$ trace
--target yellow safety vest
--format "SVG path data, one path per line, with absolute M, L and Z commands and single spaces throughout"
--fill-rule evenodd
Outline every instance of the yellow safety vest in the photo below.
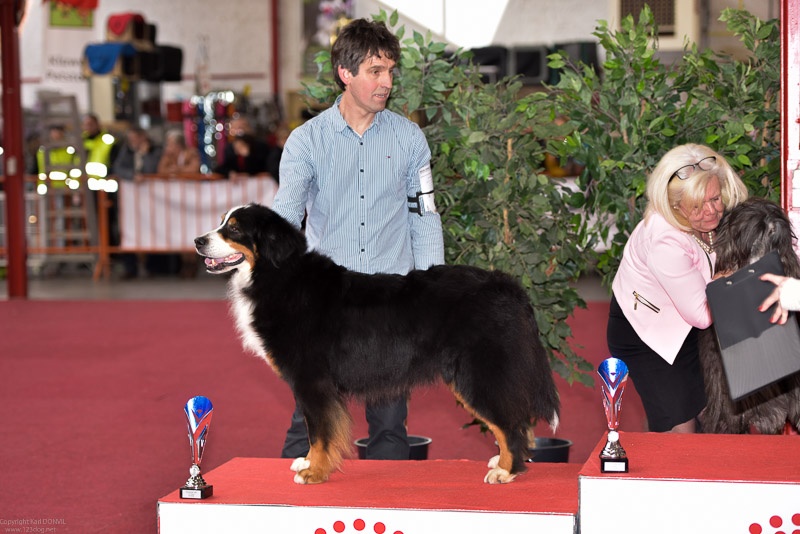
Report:
M 45 172 L 44 149 L 40 148 L 37 153 L 38 172 L 40 177 L 39 184 L 44 184 L 50 187 L 59 188 L 66 187 L 66 178 L 76 179 L 80 174 L 74 173 L 70 173 L 70 169 L 60 169 L 49 172 L 49 180 L 42 179 Z M 68 165 L 76 163 L 74 151 L 72 153 L 68 152 L 67 148 L 50 149 L 50 161 L 51 165 Z M 76 167 L 79 173 L 81 171 Z
M 84 145 L 87 155 L 87 160 L 85 168 L 87 176 L 97 178 L 106 178 L 110 165 L 110 154 L 115 141 L 113 136 L 104 131 L 102 131 L 95 136 L 91 138 L 84 136 Z

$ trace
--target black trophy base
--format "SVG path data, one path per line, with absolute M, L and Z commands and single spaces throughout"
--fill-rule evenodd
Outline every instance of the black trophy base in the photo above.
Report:
M 602 473 L 627 473 L 629 470 L 628 459 L 627 457 L 619 458 L 612 458 L 600 456 L 600 465 Z
M 196 488 L 192 487 L 182 487 L 180 490 L 180 498 L 185 499 L 204 499 L 213 495 L 213 485 L 208 485 Z

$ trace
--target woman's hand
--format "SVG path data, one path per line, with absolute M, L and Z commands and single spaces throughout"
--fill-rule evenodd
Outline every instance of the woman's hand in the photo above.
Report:
M 774 290 L 762 303 L 759 307 L 759 311 L 765 311 L 774 304 L 776 304 L 775 310 L 770 318 L 771 323 L 785 324 L 788 318 L 789 311 L 782 308 L 780 301 L 780 294 L 781 286 L 790 278 L 769 273 L 765 273 L 760 278 L 761 280 L 771 282 L 777 286 Z

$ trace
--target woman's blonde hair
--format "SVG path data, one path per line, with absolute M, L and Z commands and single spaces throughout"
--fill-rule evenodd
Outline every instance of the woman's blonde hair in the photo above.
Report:
M 674 207 L 680 204 L 687 208 L 698 207 L 702 205 L 705 199 L 706 187 L 713 176 L 719 178 L 722 200 L 726 210 L 747 199 L 748 193 L 744 184 L 723 156 L 706 146 L 697 144 L 685 144 L 672 149 L 663 156 L 649 177 L 646 188 L 648 203 L 645 213 L 645 220 L 654 213 L 660 214 L 673 226 L 684 231 L 692 231 L 687 221 Z M 682 167 L 694 165 L 708 157 L 715 157 L 714 165 L 709 170 L 701 170 L 696 167 L 689 177 L 684 180 L 674 176 L 675 172 Z

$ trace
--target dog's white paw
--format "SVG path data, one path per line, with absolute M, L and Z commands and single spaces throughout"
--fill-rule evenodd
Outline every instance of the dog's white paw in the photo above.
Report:
M 501 484 L 508 483 L 514 480 L 517 476 L 511 474 L 506 470 L 498 467 L 494 467 L 489 471 L 485 477 L 484 482 L 491 484 Z
M 303 470 L 309 468 L 311 462 L 305 457 L 298 457 L 292 462 L 290 469 L 295 472 L 298 473 Z M 295 477 L 295 481 L 297 482 L 297 477 Z
M 294 476 L 294 482 L 298 484 L 306 484 L 306 481 L 299 473 Z
M 489 459 L 488 466 L 491 469 L 497 468 L 499 464 L 500 456 L 501 455 L 496 455 Z

